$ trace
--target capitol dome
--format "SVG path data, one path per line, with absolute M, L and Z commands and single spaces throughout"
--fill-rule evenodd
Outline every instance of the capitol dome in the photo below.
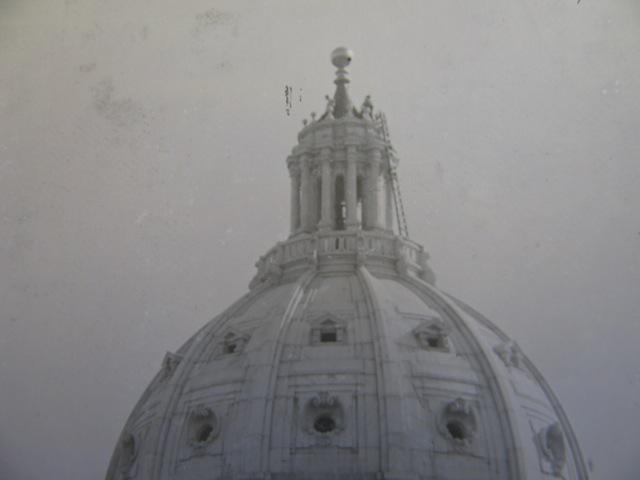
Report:
M 515 343 L 486 318 L 461 301 L 437 288 L 423 247 L 409 239 L 396 171 L 399 159 L 390 143 L 384 115 L 375 111 L 369 95 L 358 108 L 349 100 L 347 67 L 352 61 L 353 53 L 343 47 L 333 52 L 332 61 L 337 68 L 335 96 L 327 98 L 326 112 L 306 123 L 287 161 L 291 182 L 291 235 L 261 256 L 248 293 L 203 327 L 175 353 L 167 353 L 159 371 L 131 413 L 116 446 L 106 478 L 110 480 L 202 480 L 209 479 L 284 480 L 371 479 L 491 480 L 588 479 L 587 471 L 571 426 L 551 388 Z

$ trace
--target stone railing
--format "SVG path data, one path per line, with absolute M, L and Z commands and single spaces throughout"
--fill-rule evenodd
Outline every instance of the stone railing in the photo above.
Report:
M 250 284 L 250 289 L 265 282 L 278 283 L 283 275 L 295 269 L 308 266 L 316 268 L 341 263 L 365 264 L 369 263 L 394 269 L 399 275 L 412 275 L 433 283 L 433 275 L 427 263 L 428 255 L 421 245 L 386 232 L 367 231 L 359 230 L 357 231 L 337 231 L 317 232 L 313 234 L 300 234 L 285 241 L 280 242 L 259 259 L 256 265 L 258 272 Z

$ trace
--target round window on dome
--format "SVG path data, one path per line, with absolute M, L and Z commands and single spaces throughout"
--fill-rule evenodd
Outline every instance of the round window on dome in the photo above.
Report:
M 219 431 L 219 422 L 217 417 L 213 411 L 209 408 L 200 406 L 195 409 L 190 418 L 189 434 L 189 444 L 194 447 L 204 447 L 214 441 L 218 435 Z
M 445 405 L 442 411 L 440 419 L 438 422 L 438 427 L 442 435 L 446 438 L 457 448 L 466 448 L 470 447 L 477 432 L 478 424 L 474 407 L 471 402 L 462 398 L 456 398 Z
M 313 426 L 315 431 L 319 433 L 329 433 L 335 430 L 336 426 L 336 423 L 332 416 L 327 414 L 322 414 L 317 417 L 314 421 Z
M 463 424 L 459 422 L 455 421 L 449 421 L 446 425 L 447 430 L 453 439 L 458 440 L 462 440 L 462 441 L 466 440 L 468 436 L 465 428 Z
M 213 431 L 214 430 L 212 425 L 207 423 L 207 424 L 201 426 L 197 432 L 196 431 L 196 436 L 195 440 L 198 442 L 202 443 L 210 441 Z

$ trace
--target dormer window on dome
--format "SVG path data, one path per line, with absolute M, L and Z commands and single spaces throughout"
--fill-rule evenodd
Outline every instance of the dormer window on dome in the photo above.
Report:
M 196 449 L 200 449 L 205 447 L 214 441 L 218 436 L 220 428 L 220 424 L 218 418 L 211 408 L 199 404 L 191 413 L 189 417 L 188 434 L 188 442 L 191 447 Z
M 311 324 L 311 345 L 321 345 L 342 344 L 346 342 L 346 329 L 343 322 L 331 316 L 332 317 L 321 317 Z
M 241 353 L 244 349 L 249 340 L 249 336 L 243 333 L 233 330 L 228 330 L 223 333 L 221 338 L 212 355 L 212 359 L 224 356 L 235 355 Z
M 440 319 L 433 319 L 425 322 L 414 329 L 413 333 L 417 343 L 423 350 L 431 350 L 447 352 L 450 351 L 450 345 L 448 336 L 449 330 L 442 322 Z

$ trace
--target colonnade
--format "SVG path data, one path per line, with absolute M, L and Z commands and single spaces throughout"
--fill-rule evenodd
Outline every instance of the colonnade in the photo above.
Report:
M 312 156 L 306 152 L 300 155 L 289 164 L 291 183 L 291 233 L 333 230 L 340 229 L 343 225 L 346 230 L 356 230 L 360 228 L 368 230 L 393 230 L 393 196 L 388 168 L 383 164 L 382 151 L 378 148 L 370 148 L 359 154 L 357 146 L 349 145 L 343 155 L 344 160 L 336 161 L 332 148 L 324 148 L 316 155 Z M 341 176 L 344 189 L 344 206 L 338 205 L 343 200 L 338 198 L 336 183 Z M 345 210 L 345 218 L 336 218 Z

